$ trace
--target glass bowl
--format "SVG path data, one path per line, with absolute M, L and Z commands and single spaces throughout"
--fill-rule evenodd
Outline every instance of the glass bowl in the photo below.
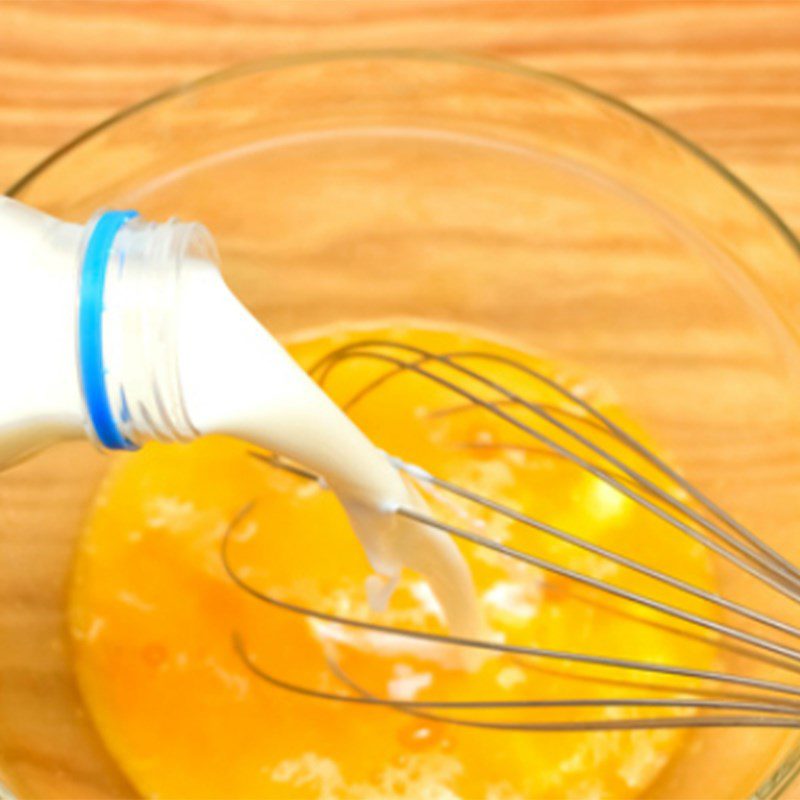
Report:
M 800 247 L 784 223 L 740 181 L 684 138 L 619 102 L 568 80 L 507 64 L 437 53 L 368 52 L 289 57 L 234 69 L 165 93 L 119 114 L 58 151 L 9 189 L 19 199 L 70 220 L 84 221 L 100 207 L 133 207 L 155 220 L 175 215 L 207 224 L 218 241 L 228 282 L 259 318 L 278 336 L 333 323 L 402 318 L 472 327 L 574 363 L 608 380 L 678 465 L 710 495 L 792 558 L 800 541 Z M 9 791 L 23 797 L 118 797 L 133 794 L 91 727 L 72 678 L 64 610 L 71 554 L 87 505 L 110 460 L 85 444 L 64 444 L 0 476 L 0 771 Z M 795 777 L 800 757 L 794 733 L 713 729 L 700 734 L 651 789 L 649 797 L 778 797 Z M 722 570 L 722 588 L 798 624 L 800 608 Z

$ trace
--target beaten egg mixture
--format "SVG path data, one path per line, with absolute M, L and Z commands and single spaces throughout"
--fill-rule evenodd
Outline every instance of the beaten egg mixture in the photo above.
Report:
M 495 653 L 465 657 L 452 647 L 370 633 L 281 611 L 252 597 L 230 580 L 220 552 L 227 534 L 229 561 L 239 578 L 262 593 L 331 613 L 434 632 L 446 632 L 438 605 L 420 576 L 405 573 L 386 611 L 372 612 L 364 590 L 370 567 L 333 495 L 317 482 L 266 463 L 242 442 L 210 437 L 187 445 L 151 445 L 119 458 L 101 489 L 88 518 L 75 565 L 70 612 L 76 672 L 85 701 L 111 754 L 142 796 L 156 798 L 318 798 L 350 800 L 450 800 L 456 798 L 622 798 L 640 795 L 685 744 L 687 734 L 679 730 L 549 733 L 462 726 L 429 715 L 505 723 L 646 716 L 653 710 L 632 708 L 433 710 L 425 717 L 391 707 L 343 703 L 300 694 L 266 681 L 259 671 L 289 684 L 335 694 L 407 701 L 483 699 L 508 700 L 649 696 L 653 690 L 631 684 L 629 675 L 566 661 Z M 711 564 L 702 548 L 602 481 L 554 456 L 530 437 L 441 386 L 404 372 L 393 376 L 348 406 L 348 413 L 378 446 L 433 473 L 596 544 L 624 553 L 704 588 L 712 586 Z M 492 641 L 708 668 L 716 660 L 713 647 L 646 622 L 656 615 L 491 550 L 459 542 L 473 575 L 487 637 Z M 571 569 L 707 614 L 700 601 L 681 600 L 669 589 L 584 550 L 424 485 L 421 492 L 438 518 Z M 611 396 L 543 359 L 461 333 L 395 327 L 371 331 L 343 331 L 298 341 L 289 350 L 307 367 L 333 349 L 361 339 L 385 338 L 434 351 L 480 351 L 518 360 L 580 391 L 612 419 L 641 437 Z M 592 439 L 620 454 L 626 452 L 552 389 L 499 361 L 464 360 L 465 364 L 558 413 Z M 325 388 L 342 406 L 392 366 L 368 359 L 349 359 L 326 374 Z M 492 403 L 501 399 L 485 387 L 457 378 Z M 532 424 L 535 417 L 501 400 L 499 406 Z

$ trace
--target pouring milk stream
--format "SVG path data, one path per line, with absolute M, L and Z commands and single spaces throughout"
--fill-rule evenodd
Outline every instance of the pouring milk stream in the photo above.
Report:
M 218 268 L 210 234 L 199 224 L 145 222 L 133 212 L 107 211 L 84 225 L 63 222 L 8 198 L 0 198 L 0 318 L 2 391 L 0 395 L 0 470 L 58 441 L 89 438 L 105 449 L 135 449 L 148 441 L 186 441 L 205 434 L 227 434 L 295 460 L 321 475 L 342 504 L 376 574 L 367 586 L 374 607 L 386 603 L 403 567 L 412 568 L 427 580 L 455 636 L 476 637 L 479 631 L 477 606 L 468 567 L 448 535 L 393 513 L 401 506 L 412 507 L 422 502 L 386 458 L 308 376 L 226 287 Z

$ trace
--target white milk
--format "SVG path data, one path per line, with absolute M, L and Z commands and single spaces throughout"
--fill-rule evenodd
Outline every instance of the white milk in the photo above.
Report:
M 404 566 L 420 572 L 430 584 L 454 635 L 477 636 L 477 607 L 469 570 L 453 540 L 445 533 L 394 514 L 400 506 L 419 507 L 421 501 L 414 496 L 397 470 L 228 290 L 215 266 L 208 262 L 195 264 L 180 294 L 178 360 L 187 414 L 199 432 L 232 435 L 287 456 L 320 474 L 342 503 L 374 570 L 383 578 L 389 591 Z M 371 592 L 376 606 L 386 599 L 375 582 Z
M 213 248 L 203 228 L 172 222 L 159 225 L 130 221 L 121 227 L 109 256 L 102 317 L 103 378 L 114 423 L 133 447 L 149 439 L 184 440 L 207 434 L 229 434 L 289 457 L 321 475 L 342 503 L 376 575 L 367 587 L 375 607 L 385 603 L 404 566 L 423 574 L 441 606 L 453 634 L 472 638 L 479 634 L 477 603 L 468 567 L 449 535 L 396 514 L 398 507 L 425 507 L 389 462 L 229 291 L 212 259 Z M 98 434 L 81 383 L 75 300 L 86 233 L 82 226 L 64 224 L 7 199 L 0 199 L 0 342 L 0 368 L 4 377 L 0 401 L 0 468 L 56 440 Z

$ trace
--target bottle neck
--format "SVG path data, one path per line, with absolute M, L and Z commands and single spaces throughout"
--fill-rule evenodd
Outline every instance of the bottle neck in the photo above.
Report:
M 133 212 L 113 211 L 100 214 L 88 225 L 82 256 L 78 308 L 78 361 L 86 412 L 86 427 L 91 437 L 106 449 L 135 449 L 148 441 L 187 441 L 199 435 L 186 412 L 178 362 L 178 317 L 181 301 L 181 283 L 190 278 L 193 264 L 218 263 L 212 237 L 202 225 L 178 222 L 154 223 L 144 221 Z

